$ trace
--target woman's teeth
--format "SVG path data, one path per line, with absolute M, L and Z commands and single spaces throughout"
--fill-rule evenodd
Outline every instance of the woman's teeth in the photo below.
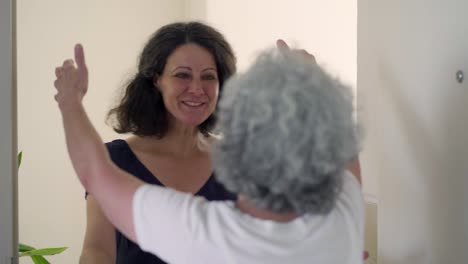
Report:
M 189 106 L 194 106 L 192 107 L 200 106 L 204 103 L 190 102 L 184 101 L 183 103 Z

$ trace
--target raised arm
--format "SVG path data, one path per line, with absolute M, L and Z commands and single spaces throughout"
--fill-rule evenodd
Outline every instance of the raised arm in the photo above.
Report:
M 109 220 L 123 233 L 132 240 L 136 241 L 133 220 L 132 203 L 133 195 L 142 182 L 116 167 L 110 159 L 102 141 L 89 119 L 82 104 L 82 100 L 88 89 L 88 71 L 86 66 L 84 52 L 82 46 L 78 44 L 75 48 L 75 55 L 76 67 L 73 60 L 65 60 L 62 66 L 56 68 L 55 72 L 57 78 L 54 84 L 58 92 L 55 97 L 61 111 L 66 141 L 67 149 L 75 171 L 80 181 L 85 188 L 98 202 Z

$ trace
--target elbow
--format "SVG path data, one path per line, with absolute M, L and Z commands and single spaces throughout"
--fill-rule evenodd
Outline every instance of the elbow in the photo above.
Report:
M 91 163 L 85 164 L 79 168 L 76 168 L 76 172 L 80 181 L 83 186 L 89 193 L 94 194 L 94 190 L 103 188 L 102 184 L 105 184 L 106 178 L 109 175 L 111 175 L 112 167 L 112 163 L 105 161 L 96 161 Z

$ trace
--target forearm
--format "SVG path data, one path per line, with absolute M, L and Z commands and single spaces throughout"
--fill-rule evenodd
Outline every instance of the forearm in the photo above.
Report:
M 95 197 L 109 221 L 128 237 L 135 241 L 133 222 L 132 201 L 134 192 L 142 183 L 132 176 L 116 167 L 110 159 L 101 139 L 91 123 L 81 103 L 74 105 L 61 108 L 66 141 L 69 155 L 76 173 L 84 187 Z
M 101 139 L 88 118 L 82 104 L 82 100 L 88 90 L 88 70 L 86 65 L 83 47 L 79 43 L 74 48 L 75 60 L 67 60 L 59 67 L 55 68 L 56 79 L 53 83 L 58 92 L 54 97 L 58 104 L 62 114 L 63 124 L 68 152 L 75 171 L 84 187 L 94 196 L 109 221 L 130 239 L 134 240 L 133 214 L 132 209 L 133 194 L 142 183 L 132 176 L 116 167 L 110 159 Z
M 81 103 L 76 103 L 75 105 L 63 106 L 61 108 L 63 125 L 64 127 L 66 143 L 69 155 L 74 169 L 82 184 L 88 192 L 93 193 L 96 186 L 96 181 L 98 177 L 94 177 L 95 174 L 101 174 L 99 172 L 107 169 L 111 163 L 106 150 L 101 139 L 91 123 Z

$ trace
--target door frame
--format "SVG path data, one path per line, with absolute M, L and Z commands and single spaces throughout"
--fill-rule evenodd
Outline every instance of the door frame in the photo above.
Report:
M 18 264 L 18 196 L 17 165 L 17 107 L 16 50 L 16 0 L 0 0 L 0 124 L 0 216 L 0 264 Z

